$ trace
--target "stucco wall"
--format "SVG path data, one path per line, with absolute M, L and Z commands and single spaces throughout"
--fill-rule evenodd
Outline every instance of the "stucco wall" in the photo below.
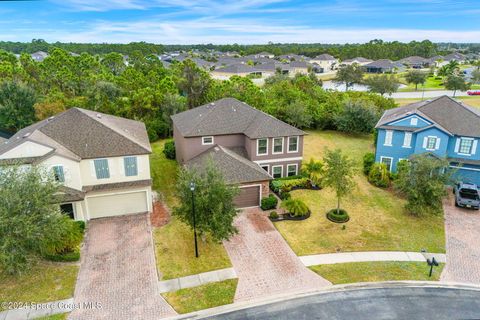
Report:
M 26 141 L 13 149 L 8 151 L 1 155 L 0 154 L 0 159 L 11 159 L 15 158 L 34 157 L 42 156 L 53 150 L 52 148 L 30 141 Z
M 57 155 L 53 155 L 55 156 L 50 157 L 42 162 L 41 165 L 45 167 L 45 169 L 52 173 L 52 166 L 62 165 L 63 166 L 65 182 L 64 185 L 74 189 L 81 190 L 83 185 L 82 183 L 82 179 L 79 162 L 74 161 Z

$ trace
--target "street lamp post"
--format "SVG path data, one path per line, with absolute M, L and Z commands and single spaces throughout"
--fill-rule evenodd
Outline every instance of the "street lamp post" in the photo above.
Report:
M 194 195 L 195 187 L 195 183 L 192 181 L 190 184 L 190 188 L 192 196 L 192 211 L 193 221 L 194 237 L 195 251 L 195 255 L 198 259 L 199 256 L 198 251 L 197 240 L 196 225 L 195 206 Z

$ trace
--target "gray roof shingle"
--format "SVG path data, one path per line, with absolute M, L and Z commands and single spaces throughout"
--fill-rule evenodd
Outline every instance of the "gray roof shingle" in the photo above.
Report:
M 204 170 L 208 161 L 212 160 L 223 175 L 225 180 L 229 184 L 237 184 L 249 182 L 272 180 L 271 176 L 257 164 L 245 158 L 238 153 L 238 150 L 231 150 L 220 145 L 216 145 L 193 158 L 186 163 L 186 167 L 193 168 L 200 170 Z
M 447 96 L 442 96 L 431 100 L 423 101 L 407 105 L 406 106 L 387 110 L 379 121 L 376 127 L 381 127 L 392 121 L 402 118 L 411 114 L 415 113 L 433 122 L 441 128 L 455 135 L 476 137 L 480 137 L 480 111 L 477 109 L 457 101 Z
M 232 98 L 226 98 L 171 116 L 176 127 L 184 137 L 192 137 L 210 135 L 243 134 L 253 139 L 267 137 L 291 136 L 296 135 L 305 135 L 303 131 L 283 122 L 236 99 Z

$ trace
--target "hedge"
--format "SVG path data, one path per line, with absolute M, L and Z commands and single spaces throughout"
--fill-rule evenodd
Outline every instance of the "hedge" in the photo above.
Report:
M 327 215 L 328 220 L 329 220 L 336 223 L 343 223 L 349 221 L 349 216 L 346 210 L 342 209 L 339 209 L 337 214 L 337 209 L 333 209 L 329 211 L 328 211 L 326 217 Z
M 264 210 L 268 210 L 275 209 L 277 205 L 278 201 L 278 200 L 274 195 L 270 195 L 267 197 L 262 199 L 261 202 L 261 209 Z

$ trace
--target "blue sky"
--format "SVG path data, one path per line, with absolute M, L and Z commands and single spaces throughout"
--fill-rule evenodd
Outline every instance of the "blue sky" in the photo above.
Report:
M 372 39 L 407 41 L 429 39 L 433 41 L 480 42 L 480 8 L 478 0 L 348 0 L 327 1 L 253 0 L 219 1 L 215 0 L 73 0 L 19 1 L 0 1 L 0 40 L 29 41 L 33 38 L 66 42 L 107 42 L 124 43 L 134 41 L 143 41 L 168 44 L 227 43 L 239 43 L 243 44 L 275 42 L 328 43 L 366 42 Z

